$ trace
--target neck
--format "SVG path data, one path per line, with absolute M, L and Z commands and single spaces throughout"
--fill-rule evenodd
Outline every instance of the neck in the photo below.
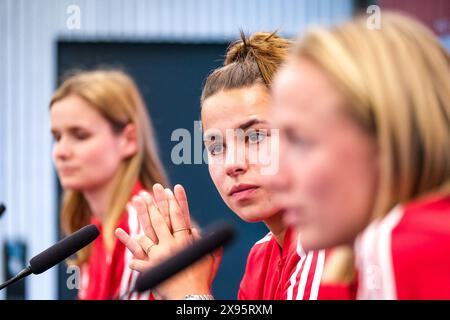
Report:
M 279 211 L 269 218 L 265 220 L 264 221 L 264 222 L 270 231 L 271 231 L 275 238 L 279 246 L 282 248 L 285 235 L 287 228 L 283 223 L 282 219 L 283 215 L 283 211 Z
M 110 181 L 106 183 L 99 187 L 83 191 L 83 195 L 88 203 L 92 213 L 92 215 L 103 223 L 106 216 L 106 212 L 107 212 L 112 193 L 115 185 L 114 182 L 115 179 L 111 179 Z

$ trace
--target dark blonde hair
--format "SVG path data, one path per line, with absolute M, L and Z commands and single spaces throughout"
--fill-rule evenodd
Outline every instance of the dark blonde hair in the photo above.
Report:
M 371 214 L 371 219 L 382 218 L 397 204 L 404 203 L 433 194 L 446 195 L 450 194 L 450 57 L 448 53 L 433 33 L 420 23 L 401 14 L 390 12 L 383 12 L 381 30 L 372 30 L 367 27 L 367 16 L 359 16 L 347 22 L 330 29 L 314 29 L 298 42 L 293 59 L 305 59 L 317 65 L 337 86 L 346 98 L 345 112 L 357 123 L 376 139 L 380 155 L 379 187 Z M 327 263 L 327 278 L 333 281 L 351 278 L 354 268 L 350 249 L 346 254 L 337 256 L 331 263 Z
M 311 32 L 299 42 L 295 56 L 307 59 L 319 66 L 336 84 L 347 98 L 346 112 L 368 132 L 376 138 L 381 156 L 380 182 L 372 217 L 385 216 L 393 206 L 434 192 L 448 194 L 450 189 L 450 56 L 446 50 L 433 33 L 420 23 L 406 16 L 392 12 L 383 12 L 381 30 L 370 30 L 367 26 L 367 17 L 361 16 L 330 30 L 320 29 Z
M 206 79 L 201 97 L 201 105 L 209 97 L 222 90 L 235 89 L 251 86 L 255 84 L 260 84 L 270 88 L 274 74 L 291 51 L 293 42 L 277 35 L 276 31 L 271 33 L 261 32 L 257 32 L 248 37 L 241 31 L 241 39 L 236 41 L 230 45 L 227 51 L 223 66 L 214 70 Z
M 167 186 L 167 179 L 159 158 L 157 152 L 152 125 L 143 100 L 135 83 L 126 73 L 118 70 L 96 70 L 94 71 L 81 71 L 75 72 L 62 83 L 53 95 L 50 104 L 50 109 L 54 103 L 72 95 L 78 96 L 85 100 L 88 104 L 102 115 L 110 124 L 113 132 L 120 132 L 130 123 L 135 126 L 138 146 L 138 150 L 136 154 L 124 160 L 116 176 L 115 186 L 108 209 L 106 218 L 103 224 L 103 239 L 107 248 L 112 250 L 114 243 L 114 230 L 122 215 L 136 181 L 140 181 L 146 189 L 150 189 L 156 182 Z M 64 233 L 69 234 L 88 224 L 91 217 L 91 212 L 86 200 L 80 191 L 65 190 L 61 211 L 61 226 Z M 75 262 L 80 263 L 86 261 L 89 256 L 89 248 L 80 251 Z

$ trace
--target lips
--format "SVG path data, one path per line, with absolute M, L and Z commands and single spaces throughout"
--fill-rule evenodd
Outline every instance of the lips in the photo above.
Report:
M 77 169 L 73 167 L 60 167 L 58 170 L 58 172 L 62 175 L 69 175 L 75 172 Z
M 237 200 L 245 200 L 251 198 L 251 197 L 255 191 L 259 189 L 259 186 L 246 184 L 241 184 L 233 186 L 229 193 L 229 195 L 236 199 Z

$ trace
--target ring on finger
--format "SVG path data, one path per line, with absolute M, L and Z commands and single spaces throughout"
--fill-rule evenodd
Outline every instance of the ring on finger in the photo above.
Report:
M 147 247 L 146 252 L 147 256 L 149 256 L 150 251 L 155 244 L 156 243 L 153 243 L 151 244 Z
M 177 232 L 186 231 L 184 230 L 188 231 L 189 234 L 191 234 L 191 228 L 184 227 L 186 228 L 180 228 L 173 231 L 173 235 L 174 234 Z

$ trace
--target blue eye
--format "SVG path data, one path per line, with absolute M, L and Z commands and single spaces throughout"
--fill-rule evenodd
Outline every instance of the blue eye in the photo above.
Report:
M 216 143 L 209 146 L 208 149 L 209 153 L 214 156 L 215 155 L 222 153 L 224 148 L 223 144 Z
M 267 137 L 267 133 L 263 131 L 252 131 L 248 133 L 247 134 L 248 142 L 251 144 L 257 144 L 264 140 Z

